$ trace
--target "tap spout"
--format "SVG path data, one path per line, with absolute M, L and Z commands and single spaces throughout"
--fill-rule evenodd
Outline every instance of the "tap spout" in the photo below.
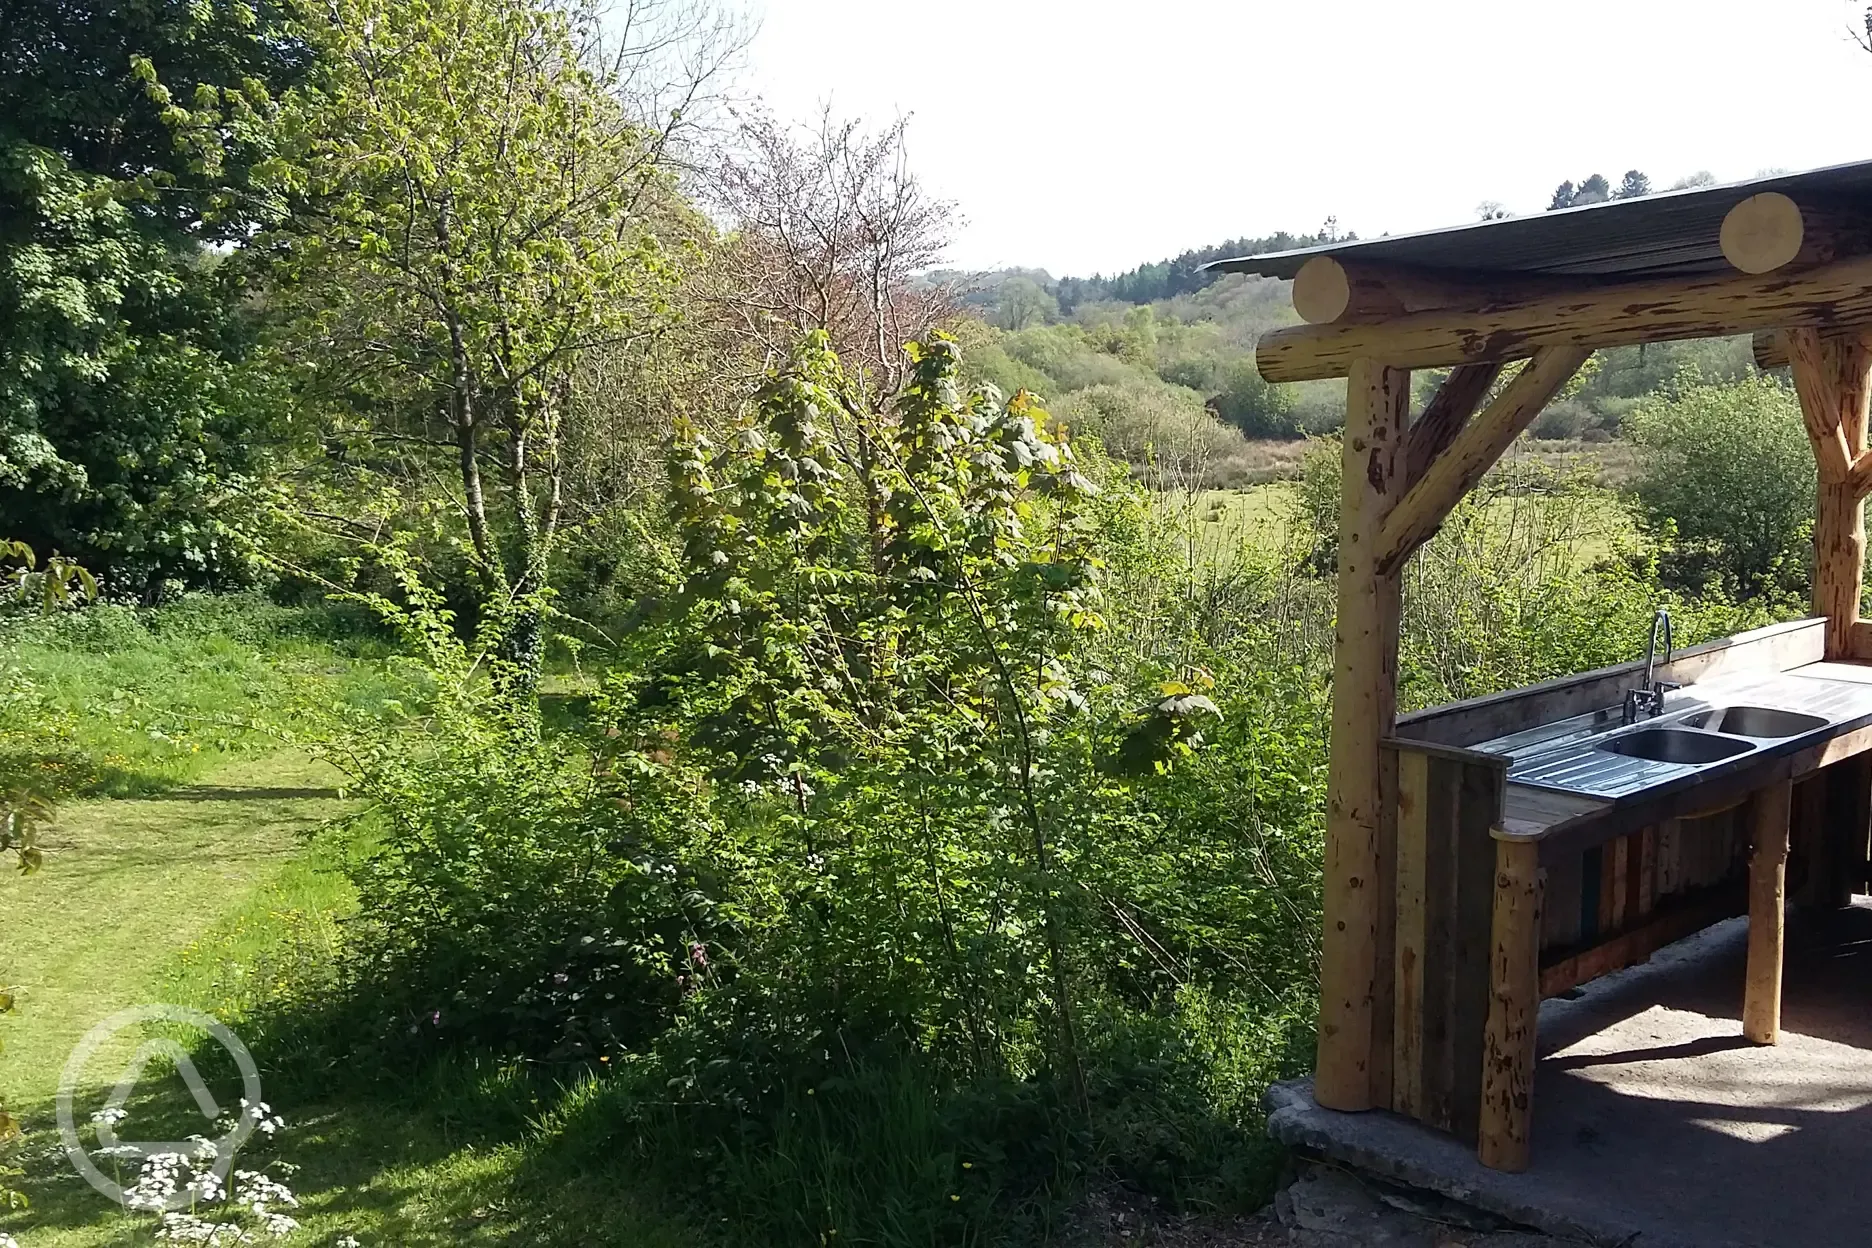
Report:
M 1661 629 L 1664 645 L 1664 662 L 1667 667 L 1671 662 L 1674 649 L 1672 635 L 1672 622 L 1667 608 L 1659 608 L 1653 617 L 1647 647 L 1645 678 L 1645 687 L 1661 693 L 1655 674 L 1659 636 Z

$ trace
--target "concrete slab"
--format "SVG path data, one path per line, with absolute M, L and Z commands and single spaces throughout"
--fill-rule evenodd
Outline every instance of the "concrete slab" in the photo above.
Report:
M 1872 905 L 1863 898 L 1853 910 L 1790 924 L 1781 1045 L 1760 1049 L 1742 1040 L 1739 1020 L 1746 926 L 1742 919 L 1719 925 L 1661 952 L 1649 964 L 1591 983 L 1573 998 L 1546 1002 L 1541 1012 L 1532 1168 L 1524 1175 L 1504 1175 L 1479 1166 L 1471 1148 L 1392 1113 L 1338 1114 L 1314 1106 L 1305 1080 L 1269 1091 L 1270 1132 L 1294 1146 L 1475 1205 L 1525 1226 L 1601 1244 L 1648 1248 L 1862 1248 L 1872 1244 L 1872 1209 L 1860 1204 L 1872 1187 Z

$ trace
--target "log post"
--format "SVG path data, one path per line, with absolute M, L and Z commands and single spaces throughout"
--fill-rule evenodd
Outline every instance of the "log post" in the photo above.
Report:
M 1814 614 L 1826 616 L 1825 654 L 1828 659 L 1851 658 L 1853 631 L 1859 620 L 1866 538 L 1863 500 L 1855 495 L 1847 484 L 1823 483 L 1818 488 L 1816 520 L 1814 535 L 1815 561 L 1812 607 Z
M 1527 1170 L 1531 1155 L 1532 1099 L 1540 993 L 1539 954 L 1542 891 L 1536 842 L 1497 841 L 1496 883 L 1492 923 L 1491 995 L 1485 1042 L 1478 1156 L 1483 1165 L 1513 1173 Z
M 1394 727 L 1400 578 L 1378 571 L 1376 545 L 1384 516 L 1400 492 L 1410 373 L 1362 359 L 1350 368 L 1343 448 L 1337 611 L 1323 895 L 1322 981 L 1315 1097 L 1323 1107 L 1349 1111 L 1367 1110 L 1375 1104 L 1373 1042 L 1376 976 L 1392 969 L 1378 966 L 1381 866 L 1391 851 L 1380 843 L 1384 830 L 1381 743 Z
M 1784 780 L 1759 792 L 1750 805 L 1749 925 L 1743 1013 L 1744 1038 L 1759 1045 L 1778 1044 L 1780 1022 L 1784 941 L 1785 884 L 1792 783 Z
M 1814 543 L 1813 611 L 1828 618 L 1824 652 L 1829 660 L 1852 657 L 1854 629 L 1859 620 L 1865 553 L 1864 500 L 1867 482 L 1867 402 L 1872 390 L 1872 348 L 1863 336 L 1824 337 L 1815 330 L 1795 328 L 1783 332 L 1804 421 L 1814 450 L 1819 477 Z

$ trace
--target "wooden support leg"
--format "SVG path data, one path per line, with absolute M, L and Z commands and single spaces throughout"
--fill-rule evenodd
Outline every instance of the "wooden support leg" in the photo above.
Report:
M 1369 1110 L 1376 1102 L 1373 1042 L 1377 975 L 1392 973 L 1389 964 L 1379 968 L 1382 868 L 1392 853 L 1381 841 L 1393 822 L 1385 819 L 1381 743 L 1394 724 L 1399 578 L 1378 572 L 1376 546 L 1380 524 L 1399 491 L 1410 374 L 1363 361 L 1350 372 L 1344 442 L 1332 722 L 1323 893 L 1322 981 L 1315 1097 L 1323 1107 L 1351 1111 Z
M 1539 1003 L 1539 941 L 1541 929 L 1541 887 L 1537 844 L 1499 841 L 1492 929 L 1491 1000 L 1486 1032 L 1478 1155 L 1484 1166 L 1517 1173 L 1528 1168 L 1531 1152 L 1531 1117 Z
M 1749 875 L 1749 931 L 1743 1019 L 1744 1036 L 1754 1044 L 1776 1045 L 1779 1034 L 1784 943 L 1785 884 L 1791 787 L 1785 780 L 1757 794 L 1750 806 L 1751 852 Z

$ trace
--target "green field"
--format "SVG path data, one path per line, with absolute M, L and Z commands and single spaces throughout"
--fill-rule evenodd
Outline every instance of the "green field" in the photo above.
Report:
M 1641 540 L 1627 505 L 1616 495 L 1604 490 L 1554 495 L 1535 493 L 1499 495 L 1489 500 L 1484 511 L 1496 538 L 1518 536 L 1526 544 L 1551 551 L 1580 567 L 1587 567 L 1620 549 L 1634 546 Z M 1218 559 L 1244 547 L 1265 551 L 1292 551 L 1301 535 L 1297 484 L 1284 481 L 1238 490 L 1211 490 L 1167 499 L 1167 509 L 1204 558 Z
M 0 976 L 16 988 L 17 1008 L 3 1023 L 0 1084 L 26 1133 L 18 1152 L 31 1207 L 0 1219 L 25 1248 L 70 1248 L 150 1242 L 151 1218 L 127 1214 L 79 1180 L 63 1156 L 53 1117 L 59 1072 L 76 1041 L 94 1024 L 129 1006 L 159 1002 L 204 1008 L 237 1030 L 254 1004 L 328 983 L 330 944 L 355 903 L 339 867 L 352 846 L 334 818 L 347 810 L 333 770 L 296 752 L 285 751 L 227 764 L 191 784 L 149 798 L 89 800 L 68 806 L 47 842 L 48 866 L 31 876 L 0 876 Z M 520 1070 L 470 1068 L 440 1072 L 402 1097 L 388 1097 L 366 1071 L 348 1096 L 342 1071 L 315 1102 L 267 1093 L 289 1127 L 256 1156 L 292 1163 L 304 1243 L 328 1244 L 352 1234 L 365 1246 L 530 1243 L 562 1219 L 582 1229 L 548 1241 L 656 1246 L 694 1241 L 650 1215 L 633 1216 L 621 1175 L 592 1176 L 542 1160 L 530 1122 L 554 1089 L 534 1087 Z M 139 1083 L 128 1127 L 202 1129 L 179 1078 L 157 1074 Z M 141 1034 L 132 1032 L 101 1053 L 86 1071 L 118 1072 Z M 94 1082 L 77 1097 L 80 1119 L 106 1095 Z M 218 1099 L 231 1104 L 233 1084 L 215 1081 Z

